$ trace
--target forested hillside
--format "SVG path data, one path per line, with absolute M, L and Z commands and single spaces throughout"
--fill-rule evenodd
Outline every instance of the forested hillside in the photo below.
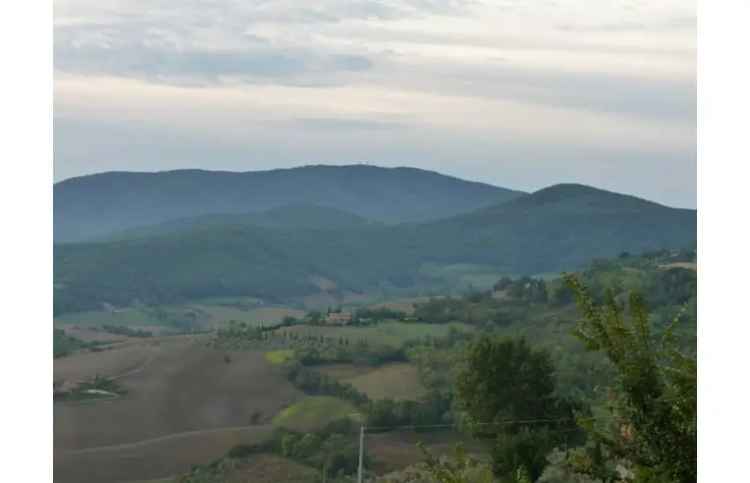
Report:
M 291 204 L 308 204 L 343 209 L 359 216 L 390 223 L 432 220 L 466 212 L 512 199 L 523 193 L 486 184 L 466 181 L 429 171 L 412 168 L 387 168 L 365 165 L 346 166 L 311 166 L 244 173 L 194 170 L 184 170 L 152 173 L 110 172 L 69 179 L 56 184 L 54 188 L 54 237 L 56 242 L 91 240 L 130 228 L 208 214 L 238 214 L 263 211 Z
M 437 281 L 422 269 L 427 264 L 442 266 L 473 264 L 488 266 L 501 273 L 530 274 L 577 268 L 594 258 L 673 247 L 692 247 L 695 243 L 696 211 L 670 208 L 636 198 L 578 185 L 558 185 L 474 212 L 428 223 L 392 225 L 369 222 L 356 216 L 323 208 L 280 208 L 264 214 L 208 216 L 135 230 L 115 241 L 55 245 L 55 309 L 57 313 L 97 308 L 103 304 L 162 303 L 199 297 L 227 295 L 250 295 L 277 301 L 319 292 L 319 278 L 327 279 L 340 291 L 364 292 L 391 288 L 406 289 L 428 288 Z

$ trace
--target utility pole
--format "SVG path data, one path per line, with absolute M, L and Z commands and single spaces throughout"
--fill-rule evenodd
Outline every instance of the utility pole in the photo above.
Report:
M 358 480 L 357 478 L 358 483 L 363 483 L 363 460 L 364 438 L 365 427 L 363 424 L 360 429 L 359 450 L 359 457 L 358 476 Z

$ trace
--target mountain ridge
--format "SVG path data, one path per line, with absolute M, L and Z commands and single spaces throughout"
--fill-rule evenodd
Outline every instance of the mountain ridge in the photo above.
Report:
M 369 165 L 332 166 L 328 165 L 312 165 L 293 168 L 242 172 L 195 170 L 178 170 L 149 173 L 143 172 L 108 172 L 67 179 L 54 185 L 54 241 L 83 241 L 126 229 L 182 218 L 207 214 L 259 212 L 286 204 L 300 202 L 336 208 L 343 208 L 356 215 L 387 223 L 416 222 L 436 219 L 509 200 L 525 193 L 478 182 L 465 180 L 431 171 L 405 167 L 387 168 Z

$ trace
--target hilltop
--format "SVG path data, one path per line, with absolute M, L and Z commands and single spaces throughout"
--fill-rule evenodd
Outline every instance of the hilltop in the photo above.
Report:
M 317 165 L 275 170 L 242 172 L 183 170 L 150 173 L 128 172 L 110 172 L 68 179 L 54 185 L 54 237 L 56 242 L 84 241 L 104 237 L 126 229 L 204 215 L 257 213 L 284 206 L 300 204 L 343 209 L 356 215 L 385 223 L 418 222 L 438 219 L 507 201 L 524 193 L 481 183 L 467 181 L 433 172 L 414 168 L 388 168 L 366 165 L 334 166 Z

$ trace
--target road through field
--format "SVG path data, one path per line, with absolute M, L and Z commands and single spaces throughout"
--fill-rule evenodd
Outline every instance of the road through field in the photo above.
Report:
M 255 430 L 261 432 L 266 431 L 270 431 L 275 427 L 271 424 L 263 425 L 251 425 L 227 428 L 222 428 L 199 430 L 180 432 L 130 443 L 85 448 L 81 449 L 61 452 L 62 455 L 78 455 L 112 451 L 128 450 L 155 444 L 181 438 L 187 438 L 214 433 L 219 433 L 234 432 L 248 430 Z
M 55 482 L 96 483 L 109 482 L 114 483 L 138 480 L 150 480 L 167 477 L 188 471 L 194 463 L 207 463 L 224 455 L 229 449 L 239 444 L 249 444 L 262 441 L 274 430 L 270 424 L 260 426 L 216 429 L 184 432 L 132 443 L 55 453 L 54 478 Z

